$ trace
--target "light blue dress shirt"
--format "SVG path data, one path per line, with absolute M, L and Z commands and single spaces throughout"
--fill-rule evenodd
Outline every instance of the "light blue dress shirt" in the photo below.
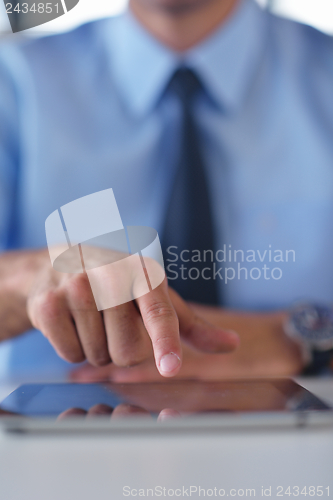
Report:
M 44 223 L 47 216 L 62 205 L 82 196 L 110 187 L 114 190 L 124 225 L 149 225 L 160 231 L 175 172 L 177 149 L 179 145 L 179 109 L 175 100 L 163 92 L 173 72 L 182 63 L 197 71 L 205 88 L 195 110 L 202 138 L 214 208 L 214 218 L 219 248 L 244 251 L 244 262 L 234 261 L 217 265 L 234 268 L 236 275 L 224 287 L 225 304 L 229 307 L 254 310 L 283 308 L 300 299 L 333 301 L 333 39 L 311 28 L 273 16 L 250 0 L 241 2 L 231 17 L 206 40 L 184 54 L 174 53 L 150 36 L 130 14 L 90 23 L 68 33 L 44 38 L 2 44 L 0 52 L 0 245 L 3 250 L 10 248 L 46 247 Z M 0 349 L 0 373 L 65 372 L 69 365 L 59 360 L 40 333 L 34 332 L 3 343 Z

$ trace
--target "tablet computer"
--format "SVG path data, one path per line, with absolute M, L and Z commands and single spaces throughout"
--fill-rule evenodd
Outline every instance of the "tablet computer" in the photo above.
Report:
M 68 383 L 58 384 L 38 384 L 22 385 L 6 398 L 0 405 L 3 416 L 1 421 L 6 423 L 7 429 L 24 431 L 54 429 L 81 430 L 85 429 L 96 430 L 160 430 L 167 424 L 168 428 L 180 429 L 206 428 L 210 426 L 222 428 L 276 425 L 281 426 L 303 426 L 311 424 L 333 425 L 331 408 L 308 391 L 290 379 L 245 380 L 219 381 L 171 380 L 160 383 L 113 383 L 109 382 L 89 384 Z

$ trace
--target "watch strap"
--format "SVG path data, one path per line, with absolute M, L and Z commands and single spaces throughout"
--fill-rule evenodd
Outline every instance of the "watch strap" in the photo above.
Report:
M 333 366 L 333 349 L 326 351 L 312 350 L 311 363 L 307 364 L 301 375 L 310 376 L 332 374 Z

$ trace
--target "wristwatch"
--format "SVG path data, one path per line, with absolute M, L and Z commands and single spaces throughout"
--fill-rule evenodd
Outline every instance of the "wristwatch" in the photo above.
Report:
M 333 308 L 325 305 L 303 303 L 292 307 L 288 318 L 284 325 L 284 330 L 287 336 L 299 344 L 302 350 L 303 357 L 305 368 L 302 374 L 309 375 L 314 375 L 324 373 L 333 370 Z

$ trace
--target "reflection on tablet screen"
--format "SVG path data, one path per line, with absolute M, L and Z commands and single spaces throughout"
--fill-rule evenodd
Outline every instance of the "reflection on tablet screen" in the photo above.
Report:
M 23 385 L 6 398 L 1 404 L 1 409 L 16 414 L 38 417 L 43 416 L 62 418 L 73 416 L 105 416 L 109 415 L 113 418 L 122 418 L 130 416 L 144 416 L 164 419 L 197 414 L 209 413 L 280 412 L 322 410 L 330 409 L 323 402 L 291 380 L 285 379 L 276 380 L 250 380 L 203 382 L 187 380 L 158 383 L 119 384 L 109 382 L 94 384 L 41 384 Z

